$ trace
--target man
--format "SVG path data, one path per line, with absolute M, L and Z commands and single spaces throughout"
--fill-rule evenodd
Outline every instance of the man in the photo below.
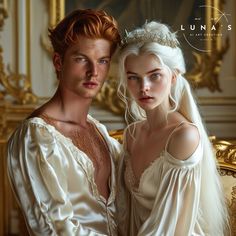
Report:
M 86 10 L 76 10 L 62 20 L 49 34 L 54 50 L 53 62 L 59 82 L 58 88 L 54 96 L 45 104 L 31 114 L 29 118 L 22 122 L 9 141 L 8 148 L 8 170 L 13 189 L 19 202 L 25 217 L 29 231 L 31 235 L 116 235 L 115 210 L 115 180 L 114 159 L 119 155 L 119 145 L 114 139 L 110 138 L 104 126 L 87 114 L 93 98 L 96 96 L 103 84 L 108 72 L 111 58 L 120 40 L 119 34 L 115 20 L 102 11 Z

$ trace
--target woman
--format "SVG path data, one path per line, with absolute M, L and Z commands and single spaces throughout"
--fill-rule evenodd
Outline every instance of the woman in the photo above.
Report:
M 127 127 L 124 136 L 124 145 L 125 153 L 119 169 L 119 185 L 118 210 L 119 230 L 121 235 L 147 235 L 170 236 L 205 235 L 220 236 L 225 235 L 228 216 L 224 198 L 211 145 L 204 127 L 188 83 L 182 75 L 185 73 L 185 65 L 182 53 L 175 35 L 166 25 L 151 21 L 140 28 L 126 34 L 123 40 L 120 58 L 120 68 L 121 76 L 119 88 L 119 93 L 127 105 L 126 118 L 130 120 L 129 114 L 136 121 Z

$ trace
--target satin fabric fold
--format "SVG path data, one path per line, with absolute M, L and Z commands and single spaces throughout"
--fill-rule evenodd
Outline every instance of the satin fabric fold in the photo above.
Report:
M 94 178 L 94 169 L 92 161 L 88 157 L 88 156 L 76 147 L 69 138 L 65 137 L 52 126 L 48 124 L 41 118 L 36 117 L 24 120 L 9 140 L 8 149 L 8 172 L 13 190 L 24 214 L 31 235 L 81 235 L 117 235 L 117 227 L 115 219 L 115 214 L 116 210 L 115 205 L 116 186 L 115 171 L 116 161 L 119 157 L 120 153 L 120 146 L 118 142 L 109 136 L 105 127 L 89 115 L 88 120 L 96 126 L 108 144 L 111 160 L 112 173 L 110 179 L 110 188 L 111 192 L 107 202 L 99 193 Z
M 156 158 L 142 174 L 138 184 L 135 181 L 135 177 L 132 170 L 129 153 L 125 150 L 120 162 L 118 177 L 118 190 L 117 205 L 122 207 L 117 208 L 119 235 L 124 236 L 128 235 L 131 236 L 190 236 L 204 235 L 206 226 L 204 222 L 204 216 L 202 216 L 200 195 L 201 187 L 201 169 L 203 153 L 203 149 L 200 142 L 195 152 L 186 160 L 182 161 L 177 159 L 172 156 L 165 150 Z

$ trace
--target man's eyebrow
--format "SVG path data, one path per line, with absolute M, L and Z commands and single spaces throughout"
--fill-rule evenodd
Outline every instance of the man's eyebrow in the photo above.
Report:
M 78 55 L 82 56 L 87 57 L 87 56 L 80 52 L 76 50 L 72 52 L 72 55 L 76 55 L 74 56 Z
M 81 56 L 86 58 L 90 58 L 88 56 L 76 50 L 72 52 L 72 55 L 75 56 Z M 104 55 L 106 56 L 102 56 L 101 58 L 98 58 L 98 60 L 105 59 L 111 59 L 111 56 L 109 55 Z
M 133 74 L 137 75 L 137 73 L 130 71 L 125 72 L 128 74 Z

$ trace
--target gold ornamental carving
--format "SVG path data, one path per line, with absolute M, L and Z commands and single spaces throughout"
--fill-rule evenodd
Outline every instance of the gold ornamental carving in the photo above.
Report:
M 216 152 L 216 157 L 218 162 L 218 166 L 220 167 L 218 170 L 221 176 L 231 176 L 236 179 L 236 143 L 234 143 L 226 141 L 213 140 L 213 144 L 215 148 Z M 231 230 L 232 235 L 236 235 L 236 185 L 232 185 L 231 199 L 228 199 L 228 203 L 230 222 Z
M 226 169 L 235 171 L 236 167 L 236 143 L 234 143 L 226 141 L 221 141 L 213 140 L 213 144 L 216 150 L 216 157 L 220 165 L 223 165 L 225 168 Z M 235 176 L 236 178 L 236 174 L 235 172 Z
M 125 105 L 117 96 L 117 91 L 118 83 L 117 78 L 113 77 L 114 76 L 109 76 L 107 80 L 104 84 L 102 88 L 96 97 L 94 103 L 101 107 L 109 110 L 116 114 L 123 114 L 125 110 Z
M 50 29 L 56 26 L 56 25 L 60 20 L 64 18 L 65 12 L 65 0 L 48 0 L 47 3 L 48 9 L 49 7 L 49 13 L 48 28 Z M 40 39 L 42 47 L 44 48 L 49 56 L 51 56 L 53 51 L 52 48 L 51 44 L 47 35 L 48 35 L 48 31 L 47 33 L 42 34 Z
M 7 75 L 4 70 L 4 66 L 2 54 L 2 49 L 0 46 L 0 84 L 3 88 L 3 90 L 0 90 L 0 99 L 3 99 L 10 95 L 18 104 L 33 104 L 37 102 L 37 98 L 32 92 L 31 88 L 31 84 L 28 78 L 24 75 L 11 73 Z
M 7 7 L 7 0 L 0 0 L 0 30 L 2 30 L 4 23 L 5 18 L 9 17 L 8 16 Z
M 5 100 L 9 99 L 9 97 L 11 97 L 10 99 L 14 102 L 18 104 L 34 104 L 37 102 L 37 98 L 32 92 L 31 88 L 30 75 L 23 75 L 18 73 L 12 73 L 8 67 L 9 74 L 7 75 L 5 71 L 5 67 L 2 54 L 4 52 L 0 44 L 0 99 Z M 4 18 L 8 16 L 7 7 L 7 0 L 0 0 L 0 30 L 2 30 L 3 22 Z M 26 9 L 27 19 L 30 20 L 30 4 L 29 0 L 27 0 Z M 30 35 L 29 30 L 29 20 L 27 23 L 28 28 L 27 29 L 27 34 L 28 40 Z M 16 7 L 18 10 L 18 2 L 16 2 Z M 15 30 L 18 31 L 18 29 Z M 15 36 L 18 37 L 18 35 Z M 28 59 L 29 61 L 29 56 Z

